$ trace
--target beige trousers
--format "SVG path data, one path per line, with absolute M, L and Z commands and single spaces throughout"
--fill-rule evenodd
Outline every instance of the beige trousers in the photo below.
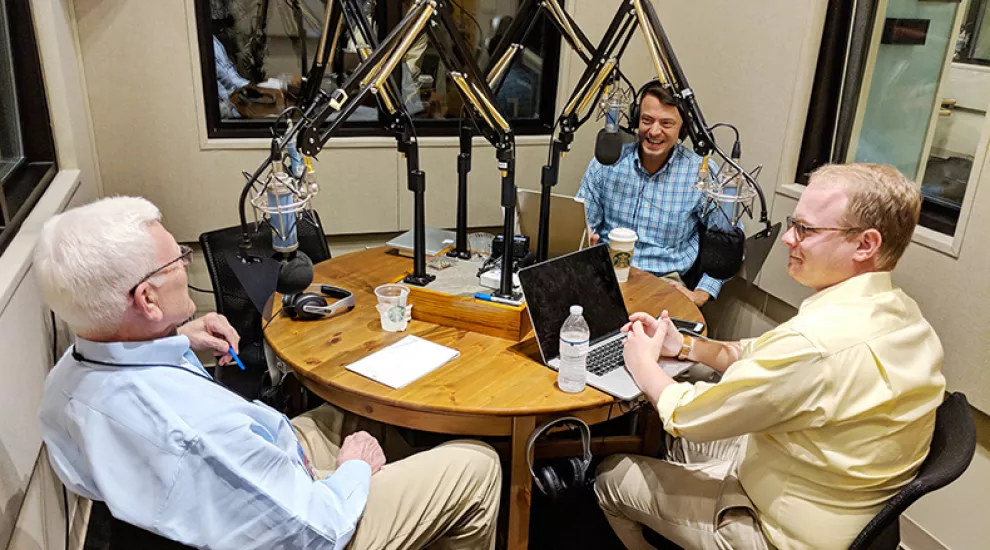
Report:
M 734 549 L 763 550 L 771 548 L 762 532 L 754 506 L 741 487 L 735 474 L 736 467 L 744 452 L 744 437 L 701 444 L 692 443 L 681 438 L 668 437 L 668 456 L 666 460 L 632 455 L 615 455 L 606 459 L 598 469 L 595 488 L 599 503 L 614 531 L 629 550 L 653 550 L 641 532 L 644 525 L 685 549 L 722 550 Z
M 501 482 L 501 471 L 498 456 L 492 448 L 480 442 L 462 440 L 443 444 L 435 448 L 386 465 L 372 477 L 368 502 L 348 548 L 352 550 L 377 549 L 387 550 L 431 548 L 455 550 L 494 549 Z M 381 434 L 373 422 L 325 405 L 294 418 L 292 422 L 304 450 L 318 476 L 325 477 L 333 472 L 337 454 L 345 436 L 359 430 L 369 431 L 373 435 Z

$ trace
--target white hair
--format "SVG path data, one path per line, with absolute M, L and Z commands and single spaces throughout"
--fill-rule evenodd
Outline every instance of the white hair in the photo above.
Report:
M 119 329 L 128 306 L 129 290 L 157 266 L 158 258 L 154 241 L 148 229 L 149 224 L 160 221 L 160 210 L 147 199 L 135 197 L 112 197 L 102 199 L 67 211 L 53 217 L 45 223 L 34 252 L 34 270 L 43 295 L 50 308 L 79 335 L 112 334 Z

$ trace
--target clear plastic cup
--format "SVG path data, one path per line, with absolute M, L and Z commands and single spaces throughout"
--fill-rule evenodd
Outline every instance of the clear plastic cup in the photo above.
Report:
M 397 305 L 406 307 L 409 293 L 409 287 L 401 284 L 387 284 L 377 287 L 374 291 L 379 304 L 388 305 Z
M 390 332 L 399 332 L 405 330 L 411 317 L 411 305 L 407 305 L 409 290 L 407 286 L 399 284 L 386 284 L 375 288 L 375 294 L 378 300 L 377 309 L 379 311 L 381 324 L 383 329 Z

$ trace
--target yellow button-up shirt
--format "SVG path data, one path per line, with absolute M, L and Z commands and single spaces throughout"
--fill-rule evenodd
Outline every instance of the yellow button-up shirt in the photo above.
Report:
M 859 275 L 818 293 L 804 301 L 795 317 L 758 338 L 742 341 L 742 358 L 730 366 L 719 383 L 675 384 L 664 389 L 657 403 L 666 431 L 696 441 L 709 441 L 747 434 L 746 453 L 738 469 L 739 482 L 757 508 L 765 535 L 778 549 L 845 549 L 888 500 L 914 477 L 929 450 L 937 407 L 942 402 L 945 382 L 940 370 L 943 352 L 939 339 L 912 299 L 892 284 L 889 271 Z

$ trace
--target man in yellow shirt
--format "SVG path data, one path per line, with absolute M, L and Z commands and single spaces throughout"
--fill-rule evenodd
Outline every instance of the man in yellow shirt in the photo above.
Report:
M 788 274 L 817 293 L 803 302 L 794 318 L 758 338 L 733 343 L 682 337 L 663 313 L 659 321 L 639 312 L 631 317 L 624 354 L 627 368 L 658 411 L 670 441 L 667 460 L 628 455 L 610 456 L 599 469 L 596 486 L 599 503 L 616 533 L 629 549 L 651 549 L 641 533 L 643 524 L 686 548 L 844 549 L 896 492 L 913 478 L 928 452 L 938 405 L 942 402 L 945 383 L 940 370 L 943 354 L 940 342 L 914 301 L 892 283 L 890 273 L 910 241 L 920 211 L 921 197 L 915 185 L 891 167 L 867 164 L 824 166 L 813 173 L 782 239 L 789 249 Z M 705 363 L 723 374 L 719 383 L 677 383 L 656 366 L 660 355 Z

